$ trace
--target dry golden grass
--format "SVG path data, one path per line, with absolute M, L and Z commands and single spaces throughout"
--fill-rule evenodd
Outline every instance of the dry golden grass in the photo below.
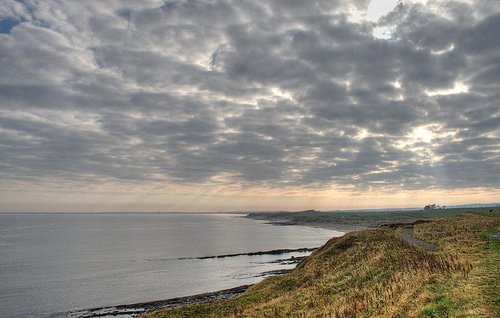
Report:
M 422 238 L 436 243 L 444 249 L 439 253 L 431 253 L 404 242 L 399 229 L 382 229 L 353 232 L 342 237 L 332 239 L 306 259 L 290 274 L 269 278 L 253 286 L 242 296 L 229 301 L 186 307 L 152 314 L 147 317 L 475 317 L 496 317 L 494 301 L 498 295 L 488 293 L 487 288 L 499 278 L 495 275 L 485 279 L 486 262 L 479 258 L 486 253 L 489 240 L 480 237 L 480 233 L 497 224 L 500 219 L 474 215 L 466 215 L 461 217 L 417 225 L 414 231 Z

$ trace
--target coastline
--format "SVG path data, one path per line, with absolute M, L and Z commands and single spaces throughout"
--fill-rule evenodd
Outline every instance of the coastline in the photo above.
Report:
M 161 310 L 183 306 L 190 305 L 213 302 L 216 301 L 232 299 L 245 292 L 251 285 L 243 285 L 236 287 L 218 291 L 199 294 L 162 300 L 158 300 L 139 303 L 95 308 L 91 309 L 79 310 L 55 314 L 49 316 L 46 318 L 63 318 L 61 317 L 81 318 L 114 317 L 118 316 L 123 317 L 133 317 Z
M 242 285 L 233 288 L 204 293 L 161 300 L 156 300 L 131 304 L 118 305 L 114 306 L 93 308 L 81 310 L 77 310 L 49 315 L 47 318 L 92 318 L 131 317 L 135 317 L 161 310 L 191 305 L 227 300 L 234 298 L 244 293 L 251 285 Z M 360 230 L 369 229 L 366 227 L 354 226 L 350 225 L 329 223 L 319 223 L 291 222 L 283 220 L 281 221 L 273 221 L 267 223 L 278 226 L 304 226 L 324 229 L 347 233 Z M 312 248 L 287 249 L 223 255 L 198 257 L 197 259 L 219 258 L 224 257 L 231 257 L 245 255 L 257 255 L 270 254 L 277 255 L 290 252 L 299 252 L 312 251 L 320 247 Z M 292 269 L 278 270 L 262 273 L 262 277 L 269 276 L 284 275 L 294 270 Z M 276 260 L 279 262 L 288 261 L 298 264 L 304 257 Z
M 227 300 L 235 298 L 243 294 L 251 285 L 244 285 L 228 289 L 194 295 L 139 303 L 74 311 L 48 316 L 52 318 L 63 317 L 70 317 L 74 318 L 79 317 L 89 318 L 102 317 L 133 317 L 154 312 L 160 310 L 186 306 Z M 375 229 L 372 227 L 366 227 L 334 223 L 310 222 L 292 222 L 282 219 L 278 220 L 266 221 L 266 223 L 279 226 L 304 226 L 332 230 L 346 233 L 369 229 Z M 281 250 L 270 251 L 221 255 L 200 257 L 199 259 L 211 258 L 230 257 L 244 255 L 258 255 L 281 251 Z M 288 270 L 268 272 L 266 273 L 277 275 L 285 274 L 293 270 Z M 500 232 L 492 235 L 493 240 L 500 238 Z M 392 223 L 391 225 L 402 226 L 410 223 Z M 418 221 L 413 223 L 430 223 L 426 220 L 424 221 Z M 302 259 L 296 260 L 298 264 Z M 391 226 L 386 224 L 385 226 Z
M 368 227 L 335 223 L 310 222 L 295 222 L 284 219 L 282 220 L 277 220 L 269 221 L 266 223 L 278 226 L 305 226 L 309 227 L 326 229 L 345 233 L 346 234 L 350 232 L 370 229 L 374 228 Z M 258 220 L 260 219 L 255 219 Z
M 437 254 L 401 238 L 401 229 L 409 235 L 414 234 L 404 225 L 350 233 L 341 238 L 332 240 L 312 255 L 288 276 L 283 276 L 257 284 L 241 296 L 226 302 L 180 308 L 157 315 L 163 317 L 238 317 L 333 316 L 345 317 L 362 316 L 437 316 L 483 315 L 489 317 L 499 317 L 498 294 L 494 293 L 500 274 L 500 270 L 496 267 L 500 245 L 492 236 L 499 232 L 500 220 L 495 216 L 468 213 L 456 218 L 438 219 L 429 222 L 416 224 L 415 230 L 422 239 L 430 240 L 444 252 Z M 469 262 L 471 258 L 478 261 L 473 266 Z M 433 292 L 430 300 L 427 292 Z M 452 241 L 456 244 L 445 244 Z

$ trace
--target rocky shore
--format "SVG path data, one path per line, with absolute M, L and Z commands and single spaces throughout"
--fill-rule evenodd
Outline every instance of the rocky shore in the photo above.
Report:
M 64 317 L 69 318 L 90 318 L 123 317 L 133 317 L 147 313 L 181 306 L 197 304 L 229 299 L 233 298 L 245 292 L 251 285 L 244 285 L 237 287 L 219 291 L 177 298 L 132 304 L 98 308 L 68 312 L 52 315 L 46 318 L 60 318 Z
M 233 298 L 245 292 L 251 285 L 244 285 L 233 288 L 212 292 L 183 297 L 124 305 L 78 310 L 51 315 L 46 318 L 105 318 L 118 317 L 123 318 L 130 317 L 134 317 L 159 310 L 163 310 L 176 307 L 210 302 L 229 299 Z M 257 252 L 234 254 L 201 257 L 197 259 L 229 257 L 244 255 L 264 255 L 268 254 L 275 255 L 293 252 L 310 252 L 316 249 L 304 248 L 297 249 L 287 249 Z M 306 256 L 291 256 L 290 258 L 278 259 L 269 263 L 274 263 L 286 265 L 300 263 Z M 280 269 L 261 273 L 258 277 L 266 277 L 286 274 L 294 269 Z
M 191 258 L 179 258 L 180 260 L 189 259 L 200 259 L 200 260 L 204 259 L 225 258 L 241 256 L 246 256 L 269 255 L 277 255 L 296 252 L 311 252 L 315 250 L 317 248 L 299 248 L 295 249 L 281 249 L 266 251 L 249 252 L 243 253 L 228 254 L 220 255 L 206 256 Z
M 105 318 L 118 317 L 123 318 L 130 317 L 134 317 L 155 311 L 195 304 L 207 303 L 222 300 L 232 299 L 245 292 L 251 285 L 243 285 L 234 288 L 189 296 L 133 304 L 104 307 L 66 312 L 52 315 L 46 318 Z M 204 259 L 225 258 L 241 256 L 274 255 L 278 255 L 297 252 L 301 253 L 312 252 L 318 248 L 298 248 L 294 249 L 282 249 L 242 253 L 206 256 L 191 258 L 179 258 L 182 259 Z M 282 220 L 268 222 L 277 225 L 300 225 L 314 227 L 318 227 L 345 232 L 355 231 L 365 228 L 361 227 L 339 224 L 310 223 L 302 224 Z M 285 265 L 300 263 L 306 256 L 292 256 L 289 258 L 276 260 L 271 262 Z M 261 273 L 258 277 L 264 277 L 287 274 L 294 269 L 279 269 Z

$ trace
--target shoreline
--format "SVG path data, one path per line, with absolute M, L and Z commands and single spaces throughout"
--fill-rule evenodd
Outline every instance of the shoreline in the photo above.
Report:
M 282 220 L 274 220 L 272 221 L 266 220 L 268 224 L 279 226 L 304 226 L 316 228 L 320 228 L 340 232 L 342 232 L 346 234 L 350 232 L 371 229 L 375 228 L 354 225 L 350 225 L 337 223 L 333 223 L 311 222 L 295 222 L 284 219 Z M 254 220 L 263 220 L 255 218 Z
M 122 305 L 113 306 L 71 311 L 47 316 L 47 318 L 63 318 L 61 317 L 82 318 L 113 317 L 127 315 L 133 317 L 160 310 L 164 310 L 177 307 L 211 302 L 232 299 L 245 292 L 251 285 L 243 285 L 233 288 L 211 292 L 162 300 L 158 300 Z
M 244 292 L 253 285 L 243 285 L 227 289 L 204 293 L 161 300 L 156 300 L 137 303 L 77 310 L 53 314 L 46 317 L 48 318 L 96 318 L 125 317 L 135 317 L 156 311 L 179 307 L 232 299 L 244 293 Z M 319 223 L 291 222 L 284 220 L 282 221 L 273 221 L 267 223 L 278 226 L 304 226 L 337 231 L 345 234 L 349 232 L 367 229 L 367 227 L 354 226 L 342 224 L 324 223 Z M 320 247 L 313 248 L 286 249 L 276 250 L 211 256 L 197 257 L 193 259 L 202 259 L 231 257 L 247 255 L 253 256 L 267 254 L 277 255 L 292 252 L 311 252 Z M 273 276 L 287 274 L 296 268 L 283 270 L 276 270 L 262 273 L 262 278 L 268 275 Z M 297 264 L 306 257 L 291 258 L 293 259 L 279 259 L 278 262 L 289 261 Z
M 134 317 L 160 310 L 164 310 L 172 308 L 232 299 L 244 293 L 247 289 L 254 284 L 249 285 L 242 285 L 232 288 L 191 295 L 159 300 L 148 301 L 129 304 L 107 306 L 78 310 L 74 310 L 52 314 L 45 317 L 48 318 L 109 318 L 118 316 L 123 317 Z M 204 259 L 211 258 L 230 257 L 244 255 L 261 255 L 266 254 L 277 255 L 289 253 L 294 251 L 303 252 L 306 250 L 311 252 L 317 248 L 302 248 L 298 249 L 292 249 L 276 250 L 265 252 L 242 253 L 237 255 L 233 254 L 196 258 L 193 259 Z M 287 274 L 295 269 L 280 269 L 262 272 L 258 277 L 267 277 Z M 294 264 L 300 263 L 306 256 L 301 256 L 274 260 L 269 263 Z
M 301 253 L 308 252 L 312 252 L 319 247 L 310 248 L 304 247 L 303 248 L 289 249 L 279 249 L 266 251 L 248 252 L 229 254 L 215 255 L 198 257 L 194 257 L 178 258 L 178 260 L 185 260 L 194 259 L 201 260 L 208 259 L 223 258 L 227 258 L 241 256 L 247 256 L 270 255 L 279 255 L 289 253 L 299 252 Z

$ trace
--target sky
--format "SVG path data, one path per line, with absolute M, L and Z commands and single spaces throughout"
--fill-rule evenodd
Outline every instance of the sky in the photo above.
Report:
M 198 211 L 329 210 L 500 202 L 500 5 L 497 0 L 418 1 L 372 0 L 187 0 L 55 1 L 3 0 L 0 4 L 0 212 Z

